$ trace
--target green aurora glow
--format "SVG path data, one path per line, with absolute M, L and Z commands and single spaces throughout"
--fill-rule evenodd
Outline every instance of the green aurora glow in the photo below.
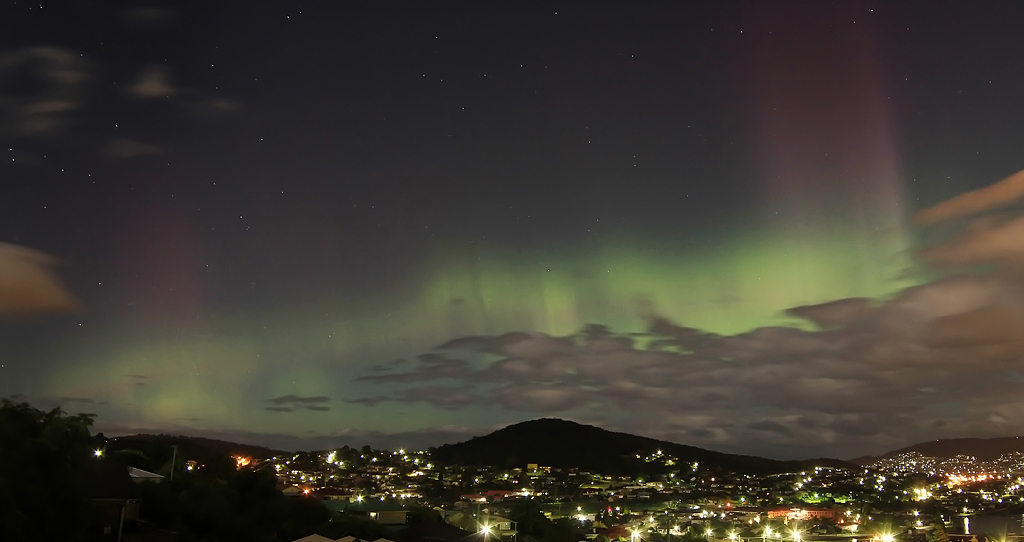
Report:
M 455 337 L 527 330 L 560 336 L 574 334 L 589 323 L 603 324 L 619 332 L 642 332 L 653 313 L 681 324 L 721 334 L 733 334 L 768 325 L 803 325 L 782 313 L 785 308 L 856 296 L 882 298 L 914 283 L 905 272 L 911 266 L 908 252 L 894 235 L 882 240 L 863 229 L 839 233 L 820 229 L 812 239 L 783 234 L 749 234 L 698 252 L 680 253 L 654 243 L 618 241 L 599 250 L 551 251 L 528 262 L 514 251 L 446 249 L 409 274 L 411 282 L 390 296 L 365 295 L 359 304 L 298 309 L 289 306 L 254 316 L 235 314 L 182 325 L 173 334 L 155 327 L 113 331 L 105 341 L 65 345 L 62 355 L 76 358 L 76 363 L 46 383 L 44 394 L 55 397 L 116 397 L 120 400 L 108 407 L 96 407 L 106 418 L 130 419 L 139 427 L 179 424 L 214 429 L 293 433 L 323 430 L 323 426 L 372 426 L 385 431 L 413 430 L 437 416 L 431 410 L 390 402 L 371 408 L 354 405 L 299 418 L 264 412 L 261 398 L 293 394 L 341 399 L 363 397 L 382 391 L 351 380 L 374 365 L 419 354 Z M 450 423 L 472 423 L 480 412 L 445 412 Z M 147 375 L 143 380 L 125 375 Z

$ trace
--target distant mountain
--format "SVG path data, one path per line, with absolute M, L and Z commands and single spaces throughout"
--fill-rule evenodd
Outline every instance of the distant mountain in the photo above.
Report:
M 979 460 L 988 461 L 993 460 L 1006 453 L 1019 452 L 1024 452 L 1024 439 L 1016 437 L 978 438 L 941 439 L 916 444 L 886 453 L 880 456 L 867 456 L 851 459 L 850 462 L 862 465 L 874 462 L 880 459 L 910 452 L 917 452 L 929 457 L 947 458 L 959 455 L 965 455 L 976 456 Z
M 209 458 L 239 455 L 260 459 L 283 455 L 292 455 L 287 452 L 251 445 L 198 437 L 158 434 L 139 434 L 110 438 L 107 445 L 108 450 L 137 450 L 151 457 L 165 461 L 170 459 L 173 446 L 177 446 L 180 458 L 196 460 L 202 462 Z
M 539 419 L 508 426 L 490 434 L 459 443 L 440 446 L 433 451 L 433 458 L 437 463 L 500 467 L 505 468 L 524 467 L 529 463 L 561 468 L 576 467 L 585 471 L 630 474 L 654 473 L 666 470 L 660 463 L 648 463 L 636 456 L 646 457 L 659 451 L 668 456 L 675 457 L 683 464 L 697 462 L 703 467 L 729 472 L 752 473 L 750 474 L 792 472 L 820 466 L 853 466 L 848 463 L 833 459 L 824 459 L 800 461 L 779 461 L 760 457 L 730 454 L 608 430 L 558 419 Z

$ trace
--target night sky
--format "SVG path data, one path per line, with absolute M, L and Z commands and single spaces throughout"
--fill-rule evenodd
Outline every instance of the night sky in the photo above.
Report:
M 1024 434 L 1024 176 L 1010 177 L 1024 167 L 1024 5 L 1019 2 L 380 2 L 18 2 L 0 6 L 0 210 L 0 396 L 98 414 L 96 429 L 107 433 L 172 432 L 305 449 L 340 445 L 421 446 L 451 442 L 526 419 L 552 416 L 723 451 L 784 458 L 879 453 L 928 438 Z

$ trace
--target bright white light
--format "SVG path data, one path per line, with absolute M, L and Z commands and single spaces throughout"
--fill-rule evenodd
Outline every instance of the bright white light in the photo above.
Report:
M 102 449 L 98 449 L 94 451 L 94 456 L 96 457 L 100 457 L 103 455 L 103 451 Z

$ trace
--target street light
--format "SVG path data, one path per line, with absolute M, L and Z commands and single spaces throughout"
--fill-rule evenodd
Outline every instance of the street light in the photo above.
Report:
M 94 452 L 94 456 L 98 458 L 101 457 L 102 457 L 103 453 L 104 453 L 102 449 L 96 449 Z
M 705 534 L 708 539 L 712 538 L 712 537 L 714 533 L 712 529 L 707 529 Z

